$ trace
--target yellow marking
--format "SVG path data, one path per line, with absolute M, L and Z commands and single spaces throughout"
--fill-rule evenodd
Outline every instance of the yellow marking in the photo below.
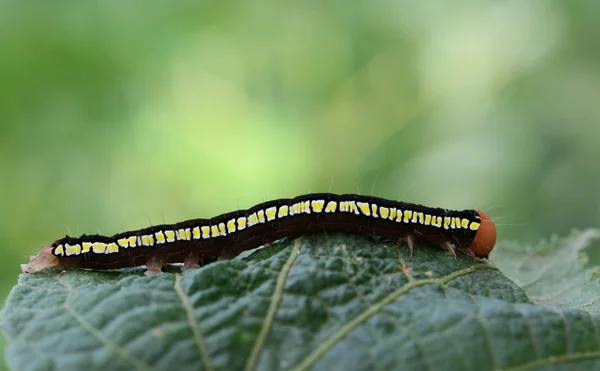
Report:
M 200 228 L 198 227 L 194 227 L 192 231 L 194 240 L 195 239 L 200 239 L 201 235 Z
M 117 242 L 119 246 L 123 248 L 127 248 L 129 246 L 128 239 L 126 238 L 122 238 L 117 241 Z M 90 245 L 89 246 L 87 249 L 89 252 L 89 248 L 91 248 L 91 244 L 87 243 L 84 243 L 83 246 L 84 250 L 86 249 L 86 244 Z M 84 252 L 88 252 L 86 251 L 84 251 Z
M 303 212 L 307 214 L 311 214 L 310 201 L 304 201 L 303 204 Z
M 59 245 L 55 248 L 54 253 L 54 255 L 59 256 L 64 256 L 64 249 L 63 245 Z
M 202 236 L 203 239 L 207 239 L 211 237 L 210 234 L 210 227 L 208 226 L 201 226 Z
M 372 204 L 371 207 L 371 211 L 372 215 L 374 218 L 378 218 L 380 216 L 377 214 L 378 206 L 376 204 Z
M 219 223 L 218 227 L 221 236 L 225 236 L 227 235 L 225 223 Z
M 420 212 L 418 214 L 419 219 L 419 223 L 422 224 L 424 224 L 424 213 Z
M 81 248 L 79 244 L 73 245 L 65 244 L 66 255 L 69 256 L 73 255 L 77 255 L 80 253 L 81 249 Z
M 471 222 L 470 227 L 470 229 L 474 231 L 478 230 L 479 226 L 480 228 L 480 223 L 476 222 Z
M 245 217 L 240 217 L 237 219 L 238 229 L 239 230 L 244 230 L 246 228 L 247 222 L 247 218 Z
M 137 241 L 137 237 L 136 236 L 132 236 L 128 238 L 129 244 L 130 247 L 135 248 L 136 246 Z
M 402 222 L 403 215 L 403 211 L 399 209 L 397 209 L 396 216 L 396 222 Z
M 425 215 L 424 225 L 429 226 L 431 222 L 432 216 L 428 214 Z
M 277 213 L 277 207 L 273 206 L 275 207 L 270 207 L 265 210 L 266 218 L 267 216 L 267 221 L 271 221 L 276 219 Z
M 321 213 L 325 204 L 325 201 L 323 200 L 312 200 L 311 203 L 312 211 L 316 213 Z
M 186 228 L 185 231 L 185 239 L 189 241 L 190 240 L 191 240 L 192 233 L 190 228 Z
M 413 215 L 411 221 L 413 223 L 417 223 L 418 217 L 418 212 L 413 212 Z
M 179 240 L 185 240 L 185 230 L 183 229 L 178 229 L 176 232 L 176 239 Z
M 404 223 L 409 223 L 409 222 L 411 219 L 413 212 L 414 211 L 409 210 L 405 210 L 404 213 L 404 220 L 403 218 Z
M 262 209 L 257 212 L 257 215 L 259 223 L 265 223 L 265 211 Z
M 400 214 L 402 213 L 401 211 L 396 209 L 397 208 L 391 208 L 390 210 L 390 214 L 389 219 L 393 221 L 394 219 L 395 221 L 397 212 L 398 210 Z M 400 219 L 396 220 L 399 221 L 400 221 Z
M 360 210 L 364 215 L 368 216 L 372 215 L 371 214 L 370 208 L 368 203 L 360 202 L 358 202 L 357 205 Z
M 469 226 L 469 220 L 465 218 L 466 219 L 462 219 L 461 225 L 462 223 L 462 228 L 467 229 Z
M 390 209 L 386 207 L 380 207 L 379 210 L 380 215 L 383 219 L 387 219 L 388 218 L 390 213 Z
M 92 243 L 87 242 L 83 242 L 82 245 L 82 253 L 88 253 L 90 250 L 92 246 Z M 127 246 L 127 239 L 123 239 L 121 240 L 125 240 L 126 248 Z
M 165 236 L 163 231 L 158 231 L 160 232 L 156 232 L 155 235 L 157 243 L 158 244 L 164 244 L 166 241 Z
M 329 201 L 325 209 L 326 212 L 329 213 L 334 213 L 336 210 L 337 206 L 337 202 L 333 201 Z
M 142 245 L 145 246 L 150 246 L 150 239 L 148 235 L 144 235 L 142 236 L 141 237 Z
M 359 215 L 359 211 L 355 201 L 349 201 L 349 206 L 350 212 L 354 212 L 357 215 Z
M 92 248 L 93 252 L 97 254 L 102 254 L 104 253 L 106 249 L 106 245 L 105 243 L 95 242 L 94 244 L 93 242 Z
M 169 242 L 174 242 L 176 238 L 176 234 L 174 230 L 165 230 L 164 233 L 166 237 L 166 241 Z
M 456 218 L 454 217 L 451 218 L 450 228 L 452 229 L 456 229 Z
M 252 213 L 248 218 L 248 227 L 251 227 L 257 224 L 258 224 L 258 217 L 256 213 Z
M 301 209 L 302 205 L 301 203 L 296 203 L 292 205 L 292 210 L 291 215 L 299 214 L 301 213 Z
M 234 233 L 236 230 L 236 226 L 235 219 L 232 219 L 227 222 L 227 229 L 228 233 Z
M 340 202 L 340 211 L 343 212 L 347 212 L 349 210 L 348 203 L 347 201 L 344 201 Z
M 289 206 L 285 205 L 281 206 L 280 207 L 278 213 L 278 217 L 281 218 L 287 216 L 288 216 L 289 212 Z
M 444 229 L 449 229 L 451 218 L 449 217 L 444 217 Z
M 220 233 L 219 228 L 217 225 L 212 225 L 211 228 L 211 237 L 218 237 Z
M 441 227 L 440 228 L 442 227 L 442 223 L 443 219 L 441 216 L 438 216 L 437 219 L 437 227 Z
M 113 242 L 108 244 L 107 247 L 106 253 L 115 253 L 119 251 L 119 248 L 117 244 Z

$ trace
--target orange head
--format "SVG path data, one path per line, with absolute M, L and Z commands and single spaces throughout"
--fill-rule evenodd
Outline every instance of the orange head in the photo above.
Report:
M 494 223 L 491 219 L 485 212 L 479 210 L 475 210 L 481 218 L 480 226 L 477 231 L 474 239 L 471 245 L 471 247 L 476 256 L 482 258 L 487 258 L 489 254 L 495 246 L 496 240 L 496 227 Z

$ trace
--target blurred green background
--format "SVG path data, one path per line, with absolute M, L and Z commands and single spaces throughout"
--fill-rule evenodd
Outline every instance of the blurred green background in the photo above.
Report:
M 599 170 L 600 146 L 600 1 L 389 1 L 310 1 L 285 3 L 272 0 L 245 2 L 189 1 L 112 1 L 0 2 L 0 247 L 0 299 L 15 285 L 22 264 L 43 245 L 67 234 L 95 233 L 112 234 L 149 225 L 215 215 L 270 199 L 321 191 L 364 193 L 434 206 L 487 209 L 499 225 L 499 238 L 533 242 L 553 233 L 565 234 L 575 227 L 600 226 Z

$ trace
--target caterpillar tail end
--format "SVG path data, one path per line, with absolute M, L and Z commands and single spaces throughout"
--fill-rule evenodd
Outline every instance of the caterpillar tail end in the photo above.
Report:
M 496 243 L 496 239 L 497 235 L 495 223 L 493 221 L 485 212 L 478 210 L 476 212 L 480 215 L 481 219 L 480 227 L 478 229 L 475 237 L 471 245 L 471 248 L 477 257 L 482 258 L 488 258 L 490 253 L 493 249 Z
M 21 264 L 21 268 L 23 273 L 33 273 L 38 272 L 43 269 L 48 267 L 59 266 L 60 264 L 58 259 L 52 252 L 52 244 L 43 247 L 41 251 L 37 255 L 30 257 L 30 260 L 28 264 Z

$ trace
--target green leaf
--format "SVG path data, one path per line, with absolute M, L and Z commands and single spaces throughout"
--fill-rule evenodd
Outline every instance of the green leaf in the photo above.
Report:
M 39 274 L 22 274 L 7 300 L 1 320 L 8 343 L 6 353 L 7 363 L 12 370 L 279 370 L 347 370 L 432 369 L 461 370 L 600 369 L 600 347 L 597 306 L 598 284 L 579 259 L 581 249 L 600 234 L 588 231 L 533 248 L 520 248 L 515 244 L 500 244 L 491 258 L 514 279 L 531 284 L 526 288 L 533 301 L 515 284 L 490 263 L 461 256 L 456 261 L 435 246 L 418 245 L 413 256 L 393 244 L 345 234 L 314 235 L 300 238 L 257 251 L 245 258 L 214 263 L 197 270 L 145 277 L 138 272 L 93 272 L 53 269 Z M 550 294 L 556 301 L 542 301 Z

